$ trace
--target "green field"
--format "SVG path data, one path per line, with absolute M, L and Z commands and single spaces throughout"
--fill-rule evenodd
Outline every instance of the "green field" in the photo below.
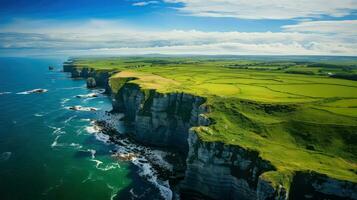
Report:
M 274 181 L 285 182 L 296 171 L 312 170 L 335 178 L 357 182 L 357 81 L 346 80 L 357 74 L 357 61 L 342 62 L 334 61 L 323 63 L 308 62 L 243 60 L 231 58 L 183 57 L 172 58 L 164 57 L 125 57 L 121 58 L 79 58 L 74 60 L 74 64 L 80 67 L 89 67 L 101 70 L 114 70 L 121 71 L 111 77 L 110 83 L 115 93 L 131 77 L 137 78 L 129 82 L 138 84 L 143 89 L 154 89 L 161 93 L 178 92 L 184 92 L 208 98 L 206 103 L 211 109 L 207 115 L 214 123 L 208 127 L 197 127 L 196 131 L 201 139 L 207 141 L 217 141 L 239 146 L 260 152 L 261 157 L 270 161 L 279 171 L 275 173 L 269 173 L 267 178 Z M 347 79 L 331 78 L 335 74 L 349 75 Z

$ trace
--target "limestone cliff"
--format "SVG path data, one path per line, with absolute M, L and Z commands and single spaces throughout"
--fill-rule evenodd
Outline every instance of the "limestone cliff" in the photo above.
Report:
M 245 149 L 235 146 L 226 145 L 219 142 L 204 142 L 200 140 L 195 132 L 191 129 L 188 140 L 189 147 L 189 153 L 187 159 L 187 168 L 185 178 L 182 184 L 182 189 L 187 193 L 200 194 L 215 199 L 257 199 L 257 188 L 259 180 L 259 176 L 266 171 L 274 170 L 274 168 L 269 162 L 262 160 L 259 156 L 258 152 L 245 150 Z M 273 196 L 265 191 L 265 188 L 260 187 L 260 196 L 268 197 Z M 286 199 L 284 197 L 280 199 Z
M 158 93 L 154 90 L 141 90 L 137 85 L 128 83 L 124 85 L 116 95 L 113 107 L 118 111 L 123 112 L 130 128 L 129 134 L 136 140 L 147 145 L 152 145 L 157 146 L 174 148 L 182 152 L 187 152 L 188 146 L 187 140 L 190 127 L 197 126 L 203 120 L 199 120 L 201 114 L 205 112 L 205 107 L 201 106 L 205 100 L 203 98 L 182 93 L 178 93 L 162 94 Z
M 274 167 L 268 162 L 260 158 L 258 152 L 246 150 L 237 146 L 230 146 L 222 143 L 208 142 L 201 141 L 191 127 L 206 126 L 210 124 L 210 120 L 205 115 L 208 111 L 204 98 L 188 94 L 178 93 L 161 94 L 153 90 L 143 90 L 137 84 L 127 83 L 114 95 L 115 100 L 113 106 L 116 112 L 123 112 L 130 131 L 129 134 L 136 140 L 144 144 L 149 145 L 172 148 L 187 153 L 185 178 L 180 184 L 181 192 L 184 199 L 188 199 L 192 197 L 222 199 L 257 199 L 259 194 L 260 199 L 267 199 L 276 197 L 282 199 L 287 199 L 287 192 L 278 192 L 279 188 L 271 186 L 269 182 L 260 181 L 260 175 L 264 172 L 274 170 Z
M 124 113 L 129 135 L 137 141 L 144 144 L 169 148 L 173 148 L 184 153 L 187 157 L 186 164 L 185 177 L 179 184 L 182 199 L 204 198 L 209 199 L 246 199 L 250 200 L 257 199 L 261 200 L 272 199 L 357 199 L 357 184 L 345 181 L 340 181 L 318 174 L 303 172 L 299 172 L 291 177 L 289 184 L 274 183 L 267 178 L 270 173 L 278 173 L 271 163 L 261 158 L 258 152 L 231 145 L 224 144 L 220 142 L 206 142 L 200 139 L 194 127 L 207 126 L 211 123 L 204 113 L 209 112 L 209 108 L 205 105 L 205 99 L 194 95 L 179 93 L 162 94 L 154 90 L 142 89 L 137 84 L 126 82 L 118 90 L 111 93 L 113 104 L 113 111 Z M 72 65 L 64 66 L 64 71 L 71 72 L 72 77 L 94 78 L 97 86 L 106 88 L 110 92 L 109 79 L 111 72 L 97 72 L 88 68 L 77 68 Z

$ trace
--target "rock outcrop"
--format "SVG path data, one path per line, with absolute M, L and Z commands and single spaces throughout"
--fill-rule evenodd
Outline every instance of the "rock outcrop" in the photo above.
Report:
M 88 88 L 95 88 L 96 86 L 96 82 L 95 78 L 91 77 L 88 77 L 90 78 L 87 78 L 86 83 Z
M 73 64 L 64 64 L 63 67 L 63 71 L 66 72 L 70 72 L 72 78 L 84 78 L 89 79 L 89 86 L 87 81 L 87 86 L 91 87 L 91 86 L 104 88 L 107 94 L 110 93 L 111 87 L 110 89 L 109 83 L 109 79 L 111 75 L 116 72 L 110 71 L 103 71 L 95 70 L 89 67 L 81 66 L 77 66 Z M 94 81 L 91 80 L 94 79 Z

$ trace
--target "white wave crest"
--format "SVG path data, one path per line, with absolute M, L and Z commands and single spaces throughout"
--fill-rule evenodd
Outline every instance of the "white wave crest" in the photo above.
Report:
M 88 150 L 91 154 L 91 158 L 94 159 L 95 157 L 96 150 L 92 149 L 88 149 Z
M 18 94 L 25 94 L 23 95 L 30 94 L 41 93 L 45 93 L 49 91 L 46 89 L 39 88 L 35 89 L 22 92 L 15 93 Z
M 69 145 L 70 147 L 74 147 L 76 149 L 81 149 L 83 146 L 79 144 L 75 143 L 70 143 Z
M 58 145 L 58 140 L 60 136 L 59 134 L 57 137 L 56 135 L 56 137 L 52 144 L 51 145 L 52 148 L 58 146 L 63 146 L 59 144 Z
M 159 189 L 161 196 L 166 199 L 172 199 L 173 194 L 170 188 L 170 186 L 167 180 L 165 181 L 159 179 L 157 171 L 153 168 L 151 163 L 154 163 L 167 170 L 172 171 L 173 167 L 167 162 L 166 162 L 164 158 L 167 154 L 166 152 L 158 150 L 152 150 L 149 148 L 134 144 L 127 139 L 122 139 L 124 140 L 120 140 L 121 145 L 117 145 L 116 153 L 113 156 L 123 160 L 129 160 L 135 165 L 139 168 L 139 175 L 147 180 L 152 184 Z M 141 152 L 140 154 L 133 152 Z
M 61 99 L 61 103 L 60 101 L 61 105 L 63 105 L 71 99 L 68 98 L 65 98 Z
M 96 111 L 100 109 L 93 107 L 85 107 L 78 105 L 74 106 L 71 106 L 65 107 L 66 109 L 78 111 Z
M 90 93 L 88 94 L 81 95 L 77 95 L 74 97 L 81 98 L 94 98 L 99 96 L 101 94 L 97 93 Z
M 12 152 L 4 152 L 0 154 L 0 161 L 5 161 L 9 160 L 12 154 Z
M 119 163 L 111 163 L 107 165 L 106 165 L 103 167 L 96 166 L 96 168 L 102 171 L 106 171 L 114 169 L 120 168 L 120 167 Z M 100 164 L 103 165 L 103 163 Z
M 56 89 L 58 90 L 71 90 L 75 89 L 86 88 L 86 85 L 82 85 L 84 86 L 73 87 L 61 88 Z
M 87 178 L 82 181 L 82 183 L 84 183 L 92 179 L 93 174 L 90 172 L 87 177 Z
M 11 94 L 11 92 L 0 92 L 0 95 Z
M 103 162 L 99 160 L 95 159 L 92 159 L 90 160 L 96 163 L 96 168 L 99 168 L 99 164 L 100 166 Z
M 148 163 L 146 159 L 134 159 L 136 160 L 132 160 L 132 163 L 137 166 L 138 166 L 140 170 L 139 175 L 142 177 L 144 177 L 156 187 L 159 189 L 161 195 L 167 200 L 171 200 L 173 195 L 168 181 L 162 181 L 158 179 L 156 170 Z
M 67 133 L 61 129 L 63 128 L 51 126 L 47 126 L 55 131 L 51 132 L 56 135 L 59 135 Z
M 100 133 L 96 133 L 95 136 L 96 139 L 105 143 L 108 143 L 110 139 L 110 137 L 109 136 L 99 132 Z
M 70 117 L 64 121 L 64 124 L 66 124 L 76 117 L 78 116 L 76 115 L 74 115 Z
M 100 127 L 93 125 L 94 126 L 89 126 L 85 128 L 86 131 L 91 134 L 99 133 L 101 131 Z

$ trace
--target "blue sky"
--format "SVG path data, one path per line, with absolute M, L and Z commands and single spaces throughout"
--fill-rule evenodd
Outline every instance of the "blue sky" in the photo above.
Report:
M 27 0 L 0 0 L 0 53 L 4 55 L 43 55 L 47 54 L 64 55 L 121 54 L 139 54 L 154 53 L 177 54 L 231 54 L 244 55 L 248 54 L 267 55 L 357 55 L 357 0 L 331 0 L 327 2 L 323 0 L 298 0 L 294 1 L 280 0 L 265 1 L 261 0 L 132 0 L 103 0 L 61 1 L 39 0 L 35 1 Z

